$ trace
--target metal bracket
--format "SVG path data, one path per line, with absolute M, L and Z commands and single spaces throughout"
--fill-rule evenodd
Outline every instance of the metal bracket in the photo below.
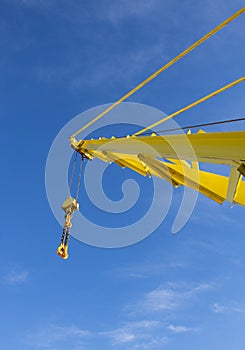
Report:
M 240 164 L 240 165 L 237 170 L 241 173 L 240 174 L 244 176 L 245 178 L 245 164 L 244 163 Z

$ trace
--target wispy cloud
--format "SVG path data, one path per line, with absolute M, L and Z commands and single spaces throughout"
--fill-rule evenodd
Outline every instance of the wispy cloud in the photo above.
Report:
M 155 68 L 159 67 L 162 57 L 165 56 L 165 62 L 167 58 L 164 52 L 164 43 L 158 43 L 156 44 L 146 44 L 140 48 L 135 48 L 126 52 L 119 48 L 115 48 L 115 51 L 111 50 L 109 55 L 93 54 L 91 51 L 91 57 L 87 60 L 82 59 L 84 53 L 78 50 L 77 55 L 70 58 L 68 63 L 57 65 L 43 65 L 39 64 L 35 69 L 35 73 L 38 80 L 47 83 L 64 81 L 72 91 L 80 90 L 84 85 L 88 88 L 96 88 L 104 84 L 114 85 L 116 81 L 122 86 L 128 87 L 141 76 L 142 72 L 145 72 L 144 77 L 153 72 L 152 62 L 155 62 Z M 80 64 L 82 60 L 84 64 Z
M 159 327 L 160 323 L 157 321 L 153 321 L 143 320 L 145 321 L 131 322 L 125 323 L 124 325 L 111 331 L 103 332 L 99 333 L 102 335 L 111 338 L 115 344 L 126 343 L 132 342 L 136 340 L 143 339 L 150 336 L 147 332 L 148 332 L 153 329 Z
M 166 328 L 171 331 L 175 333 L 182 333 L 191 332 L 195 332 L 199 329 L 196 328 L 194 328 L 183 326 L 175 326 L 171 324 Z
M 128 45 L 128 39 L 117 28 L 103 36 L 99 30 L 94 31 L 90 42 L 84 41 L 83 34 L 79 41 L 85 43 L 71 51 L 64 52 L 64 59 L 58 59 L 52 63 L 46 64 L 40 61 L 34 69 L 34 73 L 39 81 L 46 83 L 61 83 L 73 91 L 81 90 L 84 87 L 94 89 L 105 85 L 111 88 L 116 85 L 130 89 L 136 82 L 142 80 L 159 68 L 163 63 L 169 60 L 167 45 L 169 39 L 167 33 L 161 32 L 160 36 L 156 29 L 156 35 L 153 35 L 155 41 L 149 40 L 136 41 L 134 45 Z M 87 29 L 85 23 L 92 20 L 100 29 L 101 23 L 110 22 L 110 25 L 117 25 L 124 20 L 128 20 L 132 21 L 135 17 L 139 17 L 144 24 L 144 16 L 149 20 L 149 12 L 155 10 L 158 15 L 158 7 L 162 2 L 159 0 L 128 0 L 114 1 L 106 0 L 98 3 L 92 2 L 84 6 L 83 2 L 71 1 L 67 7 L 63 3 L 58 5 L 59 11 L 55 11 L 54 16 L 59 15 L 69 22 L 69 25 L 75 26 L 78 33 L 86 33 Z M 23 0 L 30 6 L 39 6 L 39 0 Z M 168 18 L 165 10 L 162 13 Z M 154 30 L 154 26 L 151 26 L 151 30 Z
M 13 285 L 25 283 L 28 280 L 29 272 L 25 270 L 23 270 L 19 268 L 17 269 L 18 268 L 10 270 L 6 275 L 5 273 L 4 279 L 3 277 L 5 283 L 8 284 Z
M 165 287 L 159 287 L 144 295 L 143 298 L 133 305 L 128 306 L 129 310 L 130 310 L 134 313 L 151 313 L 168 311 L 175 310 L 181 307 L 189 301 L 194 299 L 199 294 L 213 288 L 213 285 L 204 283 L 193 286 L 189 286 L 184 283 L 182 284 L 170 284 Z
M 169 271 L 173 271 L 182 270 L 188 267 L 186 263 L 178 261 L 172 262 L 166 262 L 158 261 L 154 262 L 150 261 L 142 261 L 140 263 L 128 266 L 122 267 L 121 268 L 114 271 L 112 272 L 116 276 L 120 276 L 120 278 L 141 279 L 150 278 L 158 276 L 162 276 L 164 272 Z
M 114 25 L 115 29 L 103 37 L 100 31 L 94 32 L 90 43 L 84 42 L 84 46 L 78 46 L 74 50 L 65 52 L 63 60 L 57 60 L 52 64 L 39 63 L 34 69 L 37 79 L 48 83 L 53 82 L 65 84 L 73 91 L 81 90 L 82 87 L 91 88 L 97 88 L 106 84 L 110 88 L 116 85 L 130 89 L 135 83 L 148 76 L 165 63 L 173 56 L 172 48 L 176 46 L 177 51 L 181 50 L 178 40 L 172 40 L 170 45 L 171 32 L 172 25 L 176 30 L 180 27 L 188 32 L 186 40 L 188 40 L 189 35 L 193 36 L 193 22 L 188 30 L 188 23 L 185 22 L 185 26 L 181 26 L 186 10 L 178 7 L 179 11 L 176 12 L 177 1 L 165 2 L 158 0 L 127 0 L 115 1 L 105 0 L 97 3 L 92 1 L 84 6 L 83 2 L 70 1 L 69 6 L 64 3 L 53 0 L 46 1 L 34 0 L 19 0 L 23 5 L 35 7 L 48 6 L 55 8 L 53 16 L 58 16 L 76 28 L 77 33 L 87 33 L 86 23 L 92 19 L 96 26 L 110 22 L 110 26 Z M 125 37 L 118 29 L 118 25 L 127 25 L 127 21 L 133 22 L 135 18 L 139 18 L 139 32 L 145 33 L 144 28 L 150 28 L 154 41 L 148 40 L 146 32 L 145 38 L 130 45 L 125 45 L 125 38 L 127 38 L 127 27 L 122 27 L 122 31 L 125 30 Z M 200 11 L 199 25 L 204 22 L 206 26 L 210 16 L 210 7 L 213 13 L 214 7 L 210 1 L 208 14 Z M 171 27 L 167 25 L 162 27 L 162 23 L 171 23 Z M 83 42 L 83 35 L 78 42 Z
M 215 313 L 220 314 L 231 313 L 235 313 L 244 314 L 245 316 L 245 304 L 243 303 L 244 304 L 234 302 L 232 303 L 223 304 L 219 303 L 214 303 L 212 308 L 214 312 Z
M 122 0 L 113 2 L 109 0 L 103 1 L 103 6 L 98 6 L 98 10 L 95 12 L 98 18 L 108 21 L 115 24 L 123 20 L 128 19 L 131 17 L 136 17 L 141 18 L 148 15 L 153 11 L 157 9 L 161 3 L 161 0 Z
M 159 336 L 157 337 L 152 337 L 151 339 L 145 340 L 142 342 L 136 343 L 131 346 L 128 350 L 139 350 L 137 349 L 144 350 L 162 350 L 164 346 L 166 346 L 168 343 L 168 338 L 163 336 Z
M 124 315 L 125 322 L 120 323 L 117 327 L 112 328 L 108 326 L 106 330 L 91 330 L 82 328 L 75 325 L 62 325 L 50 324 L 28 333 L 25 339 L 25 344 L 35 349 L 56 350 L 62 350 L 68 347 L 74 349 L 93 349 L 97 346 L 98 342 L 105 348 L 121 349 L 128 350 L 162 350 L 175 334 L 189 333 L 198 331 L 199 328 L 187 325 L 170 323 L 171 316 L 163 319 L 161 314 L 156 314 L 156 312 L 168 311 L 181 312 L 181 308 L 183 304 L 191 300 L 193 303 L 198 294 L 210 290 L 214 286 L 211 284 L 190 284 L 185 282 L 177 283 L 173 282 L 166 285 L 166 287 L 159 287 L 143 295 L 136 304 L 130 306 L 130 312 Z M 150 313 L 155 315 L 149 319 L 147 315 Z M 178 318 L 174 317 L 176 322 Z M 133 309 L 133 316 L 131 312 Z M 132 315 L 134 320 L 132 322 Z
M 90 4 L 85 4 L 89 7 L 91 12 L 96 19 L 100 19 L 104 21 L 109 21 L 113 23 L 117 23 L 120 21 L 130 17 L 139 17 L 149 15 L 149 13 L 157 8 L 161 4 L 161 0 L 122 0 L 114 2 L 109 0 L 105 0 L 101 2 L 90 1 Z M 84 3 L 74 0 L 69 0 L 69 6 L 64 2 L 57 0 L 48 0 L 44 1 L 40 0 L 9 0 L 15 3 L 27 7 L 33 7 L 37 8 L 44 7 L 50 7 L 59 6 L 59 8 L 64 10 L 67 9 L 66 14 L 59 10 L 59 15 L 63 16 L 67 19 L 76 20 L 76 16 L 83 13 L 85 8 Z M 68 15 L 72 15 L 73 15 L 70 19 Z
M 167 289 L 163 288 L 160 287 L 146 294 L 143 299 L 140 303 L 144 310 L 149 312 L 153 312 L 163 310 L 161 311 L 168 310 L 172 310 L 176 308 L 183 301 L 184 297 L 184 295 L 180 295 L 180 293 L 171 289 Z
M 124 347 L 124 349 L 147 349 L 156 349 L 157 350 L 167 343 L 167 337 L 162 335 L 162 326 L 159 321 L 149 320 L 143 320 L 135 322 L 129 322 L 125 323 L 119 327 L 108 331 L 93 331 L 85 330 L 73 325 L 71 326 L 60 326 L 52 324 L 47 326 L 42 327 L 32 332 L 29 331 L 27 336 L 25 338 L 25 344 L 35 349 L 56 350 L 71 349 L 90 349 L 95 348 L 98 342 L 107 344 L 107 347 L 119 348 Z
M 15 3 L 24 7 L 46 8 L 52 6 L 54 6 L 56 4 L 56 0 L 44 0 L 46 1 L 38 0 L 12 0 L 12 2 L 16 2 Z
M 109 21 L 117 29 L 103 37 L 100 31 L 94 32 L 91 41 L 93 45 L 86 43 L 82 46 L 77 46 L 72 51 L 68 50 L 64 53 L 64 60 L 58 59 L 52 64 L 39 63 L 34 69 L 34 73 L 40 81 L 63 83 L 73 89 L 80 89 L 84 86 L 94 88 L 106 84 L 125 86 L 129 88 L 142 77 L 142 71 L 145 77 L 165 63 L 173 55 L 172 50 L 174 46 L 180 51 L 178 40 L 171 40 L 172 29 L 175 28 L 179 34 L 188 31 L 186 41 L 189 35 L 193 36 L 193 21 L 185 22 L 183 27 L 181 24 L 186 14 L 186 7 L 179 7 L 177 0 L 164 2 L 160 0 L 123 0 L 117 1 L 105 0 L 100 2 L 96 1 L 91 1 L 87 3 L 72 0 L 67 3 L 63 1 L 51 0 L 10 0 L 22 6 L 35 8 L 47 15 L 51 12 L 53 17 L 61 18 L 63 22 L 68 21 L 73 28 L 72 32 L 82 33 L 77 42 L 83 42 L 83 33 L 87 33 L 88 38 L 90 34 L 87 25 L 92 20 L 96 27 Z M 133 22 L 136 18 L 140 19 L 139 23 L 141 27 L 137 30 L 144 33 L 144 28 L 149 28 L 151 33 L 151 40 L 147 40 L 147 31 L 144 39 L 138 41 L 125 50 L 125 41 L 122 31 L 127 32 L 127 21 Z M 212 1 L 208 1 L 204 9 L 202 5 L 199 12 L 198 25 L 207 27 L 207 23 L 212 15 L 220 16 L 220 12 L 226 8 L 222 3 L 214 5 Z M 124 27 L 118 29 L 118 25 L 123 23 Z M 194 7 L 198 12 L 200 4 Z M 49 6 L 50 11 L 46 12 Z
M 120 327 L 115 329 L 111 331 L 100 333 L 102 335 L 111 339 L 113 347 L 122 345 L 129 346 L 129 349 L 159 349 L 166 345 L 167 341 L 167 337 L 162 335 L 163 333 L 163 325 L 159 321 L 151 320 L 142 320 L 144 321 L 130 322 L 126 323 Z
M 25 344 L 33 348 L 52 349 L 62 349 L 67 346 L 70 347 L 79 345 L 81 340 L 87 339 L 92 333 L 87 330 L 81 329 L 74 325 L 68 326 L 62 326 L 51 324 L 50 325 L 42 327 L 32 332 L 29 331 L 24 340 Z
M 169 322 L 174 314 L 174 319 L 177 320 L 176 313 L 181 314 L 181 309 L 189 303 L 195 301 L 200 293 L 204 293 L 215 287 L 210 283 L 203 283 L 197 284 L 182 282 L 169 283 L 165 286 L 161 286 L 141 296 L 137 302 L 126 306 L 127 317 L 141 318 L 146 318 L 142 321 L 130 322 L 125 323 L 121 326 L 110 331 L 100 333 L 104 336 L 111 339 L 113 347 L 119 346 L 123 346 L 127 349 L 162 349 L 170 340 L 173 334 L 178 334 L 196 332 L 200 328 L 187 325 L 176 325 Z M 147 314 L 153 316 L 153 320 L 146 320 Z

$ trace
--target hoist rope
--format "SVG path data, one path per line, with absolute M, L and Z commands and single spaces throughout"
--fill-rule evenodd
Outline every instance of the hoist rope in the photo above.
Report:
M 73 163 L 71 175 L 68 187 L 68 195 L 71 196 L 71 189 L 74 176 L 77 162 L 77 158 L 78 152 L 76 152 L 75 155 Z M 79 168 L 78 178 L 76 194 L 76 202 L 78 199 L 79 193 L 81 180 L 82 166 L 82 164 L 84 160 L 83 156 L 81 156 Z
M 204 42 L 240 15 L 245 12 L 245 6 L 231 16 L 205 35 L 190 46 L 170 61 L 155 72 L 122 97 L 111 105 L 89 122 L 71 136 L 70 139 L 75 137 L 81 132 L 87 128 L 94 123 L 129 97 L 159 75 L 160 74 L 167 69 L 186 55 Z
M 74 158 L 72 170 L 70 179 L 68 189 L 68 194 L 70 197 L 71 193 L 71 188 L 73 179 L 76 166 L 77 158 L 77 151 L 75 154 L 75 158 Z
M 230 83 L 215 91 L 188 105 L 184 107 L 169 115 L 158 121 L 139 131 L 134 134 L 134 136 L 137 136 L 143 133 L 148 130 L 153 128 L 158 125 L 182 113 L 201 103 L 222 92 L 236 85 L 245 80 L 245 76 L 242 77 Z
M 84 159 L 82 155 L 81 157 L 79 169 L 78 181 L 77 188 L 76 197 L 76 201 L 78 201 L 79 192 L 80 188 L 81 181 L 82 167 Z

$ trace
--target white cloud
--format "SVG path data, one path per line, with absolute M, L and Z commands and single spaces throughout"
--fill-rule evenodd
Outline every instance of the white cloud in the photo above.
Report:
M 27 336 L 25 338 L 25 344 L 35 349 L 55 350 L 72 349 L 87 349 L 94 348 L 93 344 L 98 344 L 98 342 L 104 342 L 114 348 L 124 346 L 124 349 L 143 349 L 147 350 L 160 349 L 167 343 L 167 338 L 162 335 L 162 326 L 159 321 L 151 320 L 140 320 L 142 321 L 130 322 L 125 322 L 122 326 L 109 331 L 99 332 L 92 332 L 88 330 L 85 330 L 73 325 L 71 326 L 60 326 L 52 324 L 40 328 L 32 332 L 29 331 Z M 159 337 L 159 329 L 161 334 Z
M 120 21 L 133 17 L 141 17 L 149 15 L 153 10 L 157 10 L 161 4 L 161 0 L 121 0 L 113 1 L 109 0 L 105 0 L 100 2 L 92 1 L 86 5 L 89 10 L 90 14 L 94 19 L 106 21 L 116 24 Z M 69 1 L 69 6 L 66 2 L 62 2 L 55 0 L 11 0 L 18 4 L 27 7 L 41 8 L 44 7 L 54 7 L 59 8 L 59 14 L 68 20 L 77 22 L 80 16 L 80 21 L 84 14 L 85 6 L 83 2 L 76 1 L 72 0 Z
M 149 313 L 169 311 L 174 310 L 183 306 L 187 302 L 194 299 L 199 293 L 206 291 L 214 287 L 210 284 L 199 284 L 195 286 L 186 285 L 184 282 L 179 284 L 175 283 L 176 284 L 170 284 L 166 287 L 159 287 L 144 295 L 142 299 L 135 304 L 128 307 L 135 313 Z
M 57 3 L 59 11 L 55 11 L 55 15 L 61 16 L 77 28 L 77 32 L 86 32 L 87 28 L 83 27 L 85 22 L 92 19 L 98 24 L 102 21 L 108 21 L 115 25 L 117 25 L 124 20 L 134 21 L 134 17 L 140 17 L 140 24 L 144 23 L 153 31 L 152 35 L 153 41 L 143 40 L 138 44 L 132 45 L 125 50 L 124 43 L 124 37 L 120 31 L 114 30 L 106 39 L 101 37 L 101 33 L 97 32 L 96 44 L 93 48 L 89 46 L 89 50 L 81 47 L 76 48 L 76 53 L 65 53 L 66 60 L 59 61 L 63 64 L 53 64 L 45 66 L 41 63 L 35 69 L 35 73 L 38 79 L 47 83 L 54 82 L 61 83 L 69 87 L 73 90 L 80 90 L 85 86 L 89 88 L 95 88 L 107 84 L 108 88 L 117 84 L 122 87 L 129 89 L 141 80 L 149 75 L 169 60 L 173 55 L 173 51 L 177 50 L 178 52 L 182 49 L 176 40 L 171 40 L 171 27 L 167 26 L 162 27 L 162 23 L 169 23 L 168 19 L 172 18 L 171 24 L 179 31 L 187 30 L 186 36 L 186 40 L 193 36 L 193 22 L 185 22 L 184 28 L 181 24 L 183 20 L 186 10 L 178 7 L 178 1 L 169 1 L 163 2 L 159 0 L 123 0 L 117 1 L 105 0 L 98 3 L 91 1 L 90 5 L 84 6 L 83 2 L 70 1 L 68 6 L 62 2 L 61 4 Z M 212 12 L 213 15 L 214 7 L 211 2 L 206 7 L 207 13 L 202 11 L 198 14 L 201 16 L 200 25 L 204 23 L 206 28 Z M 20 0 L 27 6 L 40 6 L 47 3 L 51 5 L 55 3 L 55 0 L 44 1 L 38 0 Z M 220 6 L 215 6 L 216 10 L 220 10 Z M 179 11 L 175 12 L 177 6 Z
M 133 272 L 129 272 L 128 275 L 129 278 L 136 279 L 143 279 L 147 277 L 148 276 L 146 276 L 143 274 Z
M 62 326 L 52 324 L 42 327 L 32 332 L 28 332 L 28 334 L 25 338 L 25 344 L 34 348 L 51 349 L 62 349 L 68 345 L 73 346 L 78 346 L 80 341 L 87 338 L 92 334 L 88 330 L 84 330 L 77 327 L 73 325 L 69 326 Z
M 158 288 L 146 294 L 141 304 L 144 309 L 151 312 L 154 311 L 166 310 L 170 310 L 175 309 L 183 298 L 179 293 L 173 290 L 169 289 L 162 288 Z
M 171 333 L 179 333 L 194 332 L 198 330 L 198 328 L 193 328 L 181 325 L 166 324 L 158 319 L 143 319 L 138 321 L 124 322 L 118 327 L 104 331 L 92 331 L 75 326 L 77 325 L 62 326 L 54 324 L 50 324 L 33 331 L 29 331 L 27 336 L 25 338 L 25 344 L 33 349 L 57 350 L 70 349 L 78 350 L 87 349 L 93 349 L 97 346 L 98 342 L 105 348 L 121 349 L 128 350 L 162 350 L 164 346 L 168 343 L 171 338 Z M 191 289 L 191 294 L 201 290 L 205 290 L 207 287 L 200 285 Z
M 114 344 L 121 344 L 128 343 L 134 341 L 136 337 L 132 330 L 124 327 L 116 329 L 115 330 L 102 333 L 101 334 L 109 338 L 113 341 Z
M 15 0 L 16 2 L 24 7 L 46 8 L 52 6 L 54 6 L 56 4 L 56 0 L 44 0 L 46 1 L 40 0 Z
M 170 331 L 171 331 L 175 333 L 180 333 L 193 332 L 197 331 L 197 328 L 193 328 L 184 326 L 175 326 L 171 324 L 167 327 Z
M 153 337 L 147 341 L 146 341 L 139 343 L 134 344 L 133 346 L 128 349 L 131 350 L 139 350 L 137 349 L 144 350 L 162 350 L 163 347 L 167 345 L 168 341 L 168 338 L 166 337 L 161 337 L 157 336 L 159 337 Z
M 103 6 L 99 6 L 97 11 L 95 11 L 97 17 L 104 20 L 109 21 L 114 24 L 116 24 L 120 21 L 127 19 L 131 17 L 144 17 L 148 15 L 154 10 L 161 4 L 161 0 L 122 0 L 113 2 L 109 0 L 103 2 Z
M 113 275 L 120 278 L 142 279 L 147 278 L 151 278 L 157 276 L 162 276 L 165 271 L 176 270 L 181 270 L 186 268 L 189 267 L 186 263 L 176 261 L 174 262 L 160 262 L 144 261 L 137 264 L 132 265 L 130 266 L 122 267 L 113 271 Z
M 129 349 L 159 349 L 167 343 L 167 337 L 159 336 L 159 329 L 161 335 L 163 328 L 159 321 L 151 320 L 144 320 L 142 321 L 132 322 L 128 322 L 122 325 L 122 326 L 111 331 L 99 333 L 103 336 L 109 338 L 112 342 L 113 347 L 120 346 L 130 346 Z
M 127 322 L 122 326 L 111 331 L 103 332 L 99 333 L 112 339 L 115 343 L 119 343 L 130 342 L 136 339 L 137 338 L 143 338 L 146 336 L 146 332 L 160 326 L 160 323 L 157 321 L 142 320 L 144 321 L 131 322 Z
M 230 313 L 234 313 L 245 314 L 245 304 L 232 303 L 226 304 L 214 303 L 212 308 L 215 314 L 216 313 L 221 314 Z
M 7 273 L 4 277 L 5 284 L 6 283 L 12 285 L 20 284 L 25 283 L 28 279 L 28 275 L 29 275 L 28 271 L 24 270 L 22 270 L 18 268 L 19 269 L 13 269 Z
M 79 90 L 85 86 L 94 89 L 101 85 L 107 84 L 108 85 L 120 84 L 120 86 L 124 86 L 129 89 L 135 81 L 144 80 L 141 77 L 144 71 L 144 79 L 165 62 L 167 62 L 168 58 L 164 49 L 164 39 L 163 42 L 152 44 L 145 44 L 141 47 L 131 49 L 126 52 L 115 46 L 115 50 L 111 49 L 110 54 L 94 54 L 91 51 L 91 57 L 83 62 L 83 66 L 81 63 L 84 52 L 78 50 L 77 55 L 69 58 L 69 63 L 53 66 L 55 65 L 38 65 L 35 69 L 35 73 L 38 80 L 45 83 L 60 82 L 67 84 L 70 89 L 74 91 Z

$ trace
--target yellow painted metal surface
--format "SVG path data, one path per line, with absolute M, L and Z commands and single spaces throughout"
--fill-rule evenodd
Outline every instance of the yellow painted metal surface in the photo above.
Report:
M 123 158 L 127 156 L 135 155 L 142 153 L 142 149 L 147 149 L 147 153 L 156 156 L 160 156 L 166 158 L 180 159 L 194 161 L 231 165 L 233 161 L 240 163 L 245 162 L 245 131 L 239 131 L 235 132 L 200 133 L 196 134 L 182 134 L 162 136 L 145 136 L 125 138 L 90 140 L 82 140 L 77 142 L 73 140 L 70 144 L 77 150 L 85 150 L 89 154 L 96 157 L 96 152 L 108 151 L 119 155 Z
M 245 182 L 241 180 L 243 174 L 240 169 L 244 169 L 245 159 L 245 131 L 239 131 L 237 132 L 199 133 L 195 134 L 181 134 L 162 136 L 153 135 L 149 136 L 118 138 L 91 140 L 71 141 L 71 146 L 80 153 L 91 159 L 97 158 L 105 162 L 114 162 L 123 168 L 127 167 L 144 176 L 148 175 L 161 177 L 176 187 L 180 185 L 189 187 L 198 191 L 213 200 L 221 204 L 226 200 L 230 202 L 245 206 Z M 199 162 L 230 165 L 231 169 L 230 177 L 216 174 L 199 170 L 198 165 Z

